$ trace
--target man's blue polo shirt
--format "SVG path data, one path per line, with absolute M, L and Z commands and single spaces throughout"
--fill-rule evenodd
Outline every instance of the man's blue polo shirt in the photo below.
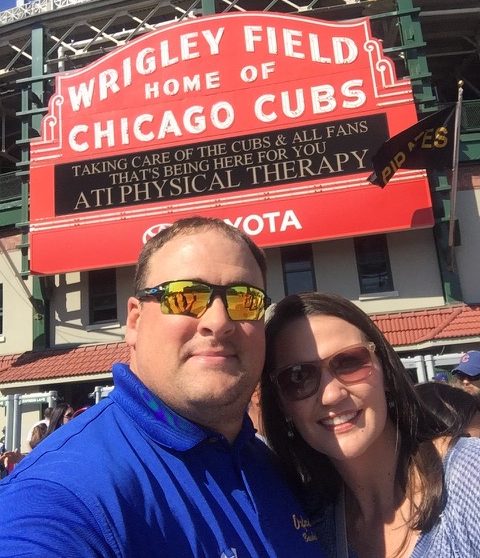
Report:
M 200 427 L 175 413 L 141 383 L 127 366 L 119 364 L 113 370 L 115 388 L 107 398 L 49 436 L 0 484 L 1 519 L 0 524 L 0 557 L 24 556 L 35 557 L 58 556 L 70 558 L 80 557 L 243 558 L 321 558 L 323 554 L 302 510 L 273 462 L 270 450 L 256 436 L 251 421 L 246 417 L 240 433 L 232 446 L 219 434 Z

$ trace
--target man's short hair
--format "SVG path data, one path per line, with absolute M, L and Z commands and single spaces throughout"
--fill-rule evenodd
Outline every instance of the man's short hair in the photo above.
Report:
M 263 250 L 256 245 L 247 234 L 217 218 L 210 218 L 199 216 L 182 219 L 175 222 L 169 227 L 162 230 L 146 242 L 139 256 L 136 270 L 134 286 L 135 293 L 151 285 L 145 285 L 147 279 L 149 268 L 150 259 L 161 247 L 178 236 L 185 236 L 192 235 L 198 232 L 212 230 L 216 230 L 223 233 L 229 238 L 239 243 L 245 243 L 250 250 L 260 268 L 265 286 L 266 286 L 266 259 Z

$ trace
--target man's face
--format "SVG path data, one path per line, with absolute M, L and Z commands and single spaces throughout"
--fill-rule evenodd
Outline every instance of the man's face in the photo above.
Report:
M 159 303 L 154 299 L 139 302 L 135 297 L 130 297 L 128 305 L 126 341 L 131 348 L 131 368 L 143 382 L 168 405 L 186 418 L 226 434 L 238 428 L 252 393 L 259 379 L 264 360 L 265 345 L 263 321 L 231 321 L 220 297 L 216 297 L 200 318 L 181 315 L 167 315 L 162 313 Z M 245 244 L 230 239 L 220 231 L 201 230 L 195 234 L 177 236 L 159 249 L 151 258 L 145 287 L 152 287 L 171 280 L 192 279 L 220 285 L 232 283 L 246 283 L 263 288 L 262 274 L 253 255 Z
M 460 372 L 455 372 L 454 377 L 457 385 L 469 393 L 475 396 L 480 396 L 480 375 L 474 377 L 464 374 Z

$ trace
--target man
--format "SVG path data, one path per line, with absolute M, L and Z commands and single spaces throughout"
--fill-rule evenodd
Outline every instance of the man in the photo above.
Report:
M 0 485 L 2 508 L 0 556 L 143 557 L 181 558 L 322 557 L 322 552 L 298 504 L 276 468 L 268 447 L 258 438 L 245 410 L 259 378 L 264 360 L 264 336 L 263 315 L 268 302 L 265 292 L 265 263 L 263 253 L 242 233 L 219 220 L 196 218 L 179 221 L 149 241 L 141 253 L 136 273 L 136 296 L 129 299 L 125 339 L 131 350 L 130 367 L 120 364 L 113 367 L 115 388 L 107 398 L 43 441 Z
M 465 390 L 480 399 L 480 351 L 471 350 L 465 353 L 456 368 L 451 371 L 457 383 Z

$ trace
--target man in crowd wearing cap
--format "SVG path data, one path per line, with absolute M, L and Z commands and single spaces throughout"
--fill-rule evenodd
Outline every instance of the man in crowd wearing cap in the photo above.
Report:
M 465 353 L 456 368 L 451 371 L 459 385 L 466 391 L 480 399 L 480 351 L 471 350 Z

